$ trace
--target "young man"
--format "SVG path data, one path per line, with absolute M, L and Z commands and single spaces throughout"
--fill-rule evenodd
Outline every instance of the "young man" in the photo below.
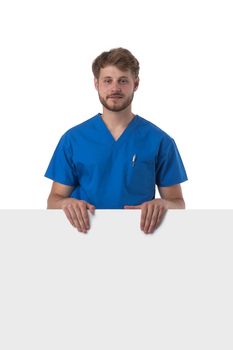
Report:
M 166 210 L 185 208 L 180 182 L 188 180 L 180 155 L 173 139 L 155 125 L 143 118 L 132 113 L 131 106 L 135 92 L 139 84 L 139 62 L 127 49 L 117 48 L 101 54 L 95 59 L 92 66 L 95 87 L 98 92 L 99 98 L 103 108 L 103 112 L 68 130 L 61 138 L 51 160 L 45 176 L 53 180 L 51 192 L 48 198 L 48 209 L 63 209 L 70 223 L 80 231 L 86 233 L 90 227 L 88 209 L 93 215 L 95 209 L 141 209 L 141 217 L 140 228 L 146 233 L 152 233 L 159 225 Z M 156 184 L 161 198 L 155 199 L 155 188 Z

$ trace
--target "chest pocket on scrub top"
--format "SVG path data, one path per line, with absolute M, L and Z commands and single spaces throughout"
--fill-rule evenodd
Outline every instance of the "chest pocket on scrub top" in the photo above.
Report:
M 149 196 L 153 195 L 155 187 L 155 161 L 152 159 L 148 159 L 140 157 L 140 155 L 133 155 L 129 161 L 127 165 L 127 187 L 130 191 L 138 193 L 143 195 L 148 194 Z

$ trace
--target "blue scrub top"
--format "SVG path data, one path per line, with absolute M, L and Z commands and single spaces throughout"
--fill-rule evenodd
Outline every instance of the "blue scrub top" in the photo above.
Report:
M 174 140 L 157 126 L 145 119 L 137 115 L 133 118 L 119 138 L 116 141 L 102 119 L 101 114 L 97 115 L 70 129 L 62 136 L 56 148 L 46 172 L 45 176 L 56 182 L 74 187 L 71 197 L 84 200 L 92 204 L 98 209 L 123 209 L 125 205 L 138 205 L 155 198 L 156 185 L 160 187 L 165 187 L 175 185 L 187 180 L 186 172 Z

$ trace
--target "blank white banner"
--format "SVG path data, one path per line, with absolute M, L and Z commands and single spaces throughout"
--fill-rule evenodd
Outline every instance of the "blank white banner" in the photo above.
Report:
M 146 235 L 140 229 L 140 210 L 96 210 L 95 216 L 91 220 L 91 230 L 86 234 L 80 233 L 70 225 L 62 211 L 58 210 L 0 210 L 0 350 L 7 350 L 46 350 L 60 349 L 69 350 L 137 350 L 152 350 L 233 349 L 233 210 L 169 210 L 162 225 L 154 234 Z

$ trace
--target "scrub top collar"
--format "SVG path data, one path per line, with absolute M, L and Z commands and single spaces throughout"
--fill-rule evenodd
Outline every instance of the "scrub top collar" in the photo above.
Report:
M 134 117 L 129 123 L 125 129 L 117 140 L 115 140 L 112 134 L 105 123 L 102 118 L 102 114 L 98 112 L 97 117 L 97 122 L 99 127 L 103 133 L 103 135 L 109 139 L 109 141 L 112 141 L 112 143 L 117 144 L 115 145 L 120 144 L 124 142 L 124 140 L 126 140 L 131 133 L 134 128 L 138 125 L 139 120 L 139 116 L 137 115 L 134 116 Z

